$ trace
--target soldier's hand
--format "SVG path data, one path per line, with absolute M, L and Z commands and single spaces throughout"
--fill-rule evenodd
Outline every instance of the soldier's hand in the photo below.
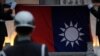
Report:
M 92 4 L 88 4 L 88 8 L 90 9 L 95 5 L 91 3 Z

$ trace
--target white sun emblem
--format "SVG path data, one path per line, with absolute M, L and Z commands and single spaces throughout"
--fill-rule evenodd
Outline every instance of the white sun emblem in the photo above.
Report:
M 75 43 L 78 45 L 79 45 L 79 44 L 78 40 L 82 41 L 81 36 L 83 36 L 85 34 L 80 32 L 82 29 L 83 28 L 78 28 L 78 26 L 77 25 L 79 24 L 77 24 L 73 25 L 71 21 L 70 24 L 70 26 L 68 26 L 65 22 L 65 28 L 59 28 L 64 32 L 58 35 L 63 36 L 62 40 L 61 38 L 61 42 L 62 42 L 66 41 L 66 45 L 67 47 L 70 43 L 72 47 L 73 47 Z

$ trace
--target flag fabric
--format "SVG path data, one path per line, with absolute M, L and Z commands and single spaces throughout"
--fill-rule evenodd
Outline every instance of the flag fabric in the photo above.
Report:
M 87 42 L 88 42 L 90 37 L 89 26 L 89 19 L 90 21 L 89 16 L 89 11 L 87 7 L 85 6 L 76 6 L 72 7 L 53 7 L 52 12 L 53 12 L 52 14 L 53 28 L 54 43 L 54 48 L 55 46 L 56 51 L 62 51 L 67 52 L 65 51 L 70 52 L 78 52 L 87 51 Z
M 89 11 L 87 7 L 88 6 L 18 6 L 17 10 L 16 8 L 17 12 L 21 10 L 26 10 L 31 11 L 35 18 L 35 21 L 36 27 L 33 31 L 33 33 L 32 38 L 33 42 L 40 43 L 40 44 L 45 43 L 47 46 L 50 52 L 83 52 L 87 51 L 87 42 L 91 41 L 90 40 L 90 36 L 91 38 L 90 32 Z

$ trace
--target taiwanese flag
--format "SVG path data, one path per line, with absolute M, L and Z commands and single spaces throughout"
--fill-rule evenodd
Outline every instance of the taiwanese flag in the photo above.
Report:
M 83 52 L 87 51 L 87 42 L 91 41 L 90 40 L 90 30 L 89 26 L 90 28 L 89 19 L 90 21 L 89 16 L 89 11 L 87 7 L 85 6 L 31 6 L 19 5 L 21 6 L 17 6 L 17 12 L 21 10 L 26 10 L 31 11 L 35 18 L 35 21 L 36 27 L 33 31 L 32 39 L 34 43 L 35 42 L 40 44 L 44 43 L 46 44 L 50 52 Z

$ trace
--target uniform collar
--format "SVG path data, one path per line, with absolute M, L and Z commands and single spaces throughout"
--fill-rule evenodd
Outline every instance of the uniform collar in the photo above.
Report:
M 31 39 L 31 37 L 27 36 L 18 36 L 15 41 L 14 44 L 14 45 L 19 44 L 23 44 L 32 42 Z

